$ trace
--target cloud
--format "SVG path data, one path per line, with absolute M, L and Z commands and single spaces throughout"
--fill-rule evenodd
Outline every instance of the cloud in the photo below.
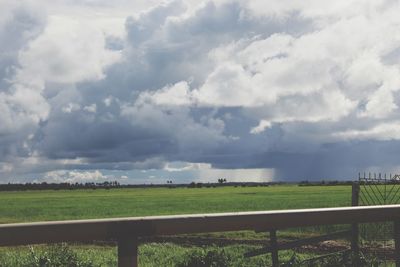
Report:
M 212 168 L 211 164 L 203 163 L 188 163 L 176 162 L 167 163 L 164 169 L 169 172 L 181 172 L 191 170 L 203 170 L 207 169 L 207 170 Z
M 105 36 L 100 30 L 70 19 L 51 17 L 45 30 L 40 36 L 30 43 L 26 49 L 22 51 L 19 56 L 20 70 L 17 75 L 17 79 L 31 82 L 39 78 L 38 83 L 68 83 L 73 84 L 84 81 L 91 81 L 104 78 L 104 69 L 108 66 L 117 62 L 120 56 L 118 51 L 105 49 Z
M 193 104 L 192 96 L 190 95 L 189 86 L 188 82 L 183 81 L 173 85 L 165 87 L 155 92 L 143 92 L 140 96 L 139 102 L 143 102 L 150 101 L 156 105 L 163 106 L 188 106 Z
M 57 171 L 53 171 L 46 173 L 42 179 L 35 181 L 38 182 L 63 183 L 76 183 L 95 182 L 93 183 L 108 181 L 112 181 L 121 179 L 123 180 L 128 178 L 126 176 L 116 177 L 109 175 L 103 175 L 103 173 L 98 170 L 92 171 L 69 171 L 59 170 Z
M 250 132 L 250 133 L 254 134 L 258 134 L 261 133 L 272 126 L 272 123 L 269 121 L 265 120 L 261 120 L 258 125 L 258 126 L 252 128 Z
M 15 77 L 19 67 L 19 52 L 26 48 L 27 44 L 40 35 L 44 28 L 46 23 L 45 15 L 44 11 L 29 2 L 3 2 L 0 3 L 0 38 L 2 41 L 0 44 L 0 150 L 0 161 L 5 168 L 1 168 L 7 172 L 13 169 L 12 163 L 14 157 L 29 156 L 30 150 L 27 144 L 27 140 L 34 134 L 39 122 L 47 117 L 49 107 L 37 88 L 32 88 L 22 83 L 16 81 Z
M 177 162 L 172 162 L 167 164 L 164 169 L 169 173 L 169 177 L 173 177 L 177 173 L 185 173 L 187 176 L 189 173 L 192 178 L 192 181 L 189 177 L 185 182 L 190 182 L 194 181 L 203 182 L 210 182 L 215 183 L 220 178 L 225 178 L 229 182 L 241 182 L 245 181 L 252 182 L 271 182 L 274 176 L 274 172 L 273 169 L 269 169 L 261 168 L 257 169 L 255 168 L 239 169 L 241 168 L 233 169 L 223 169 L 213 168 L 211 164 L 207 163 L 199 163 Z
M 247 168 L 245 169 L 207 169 L 209 170 L 203 169 L 199 171 L 198 180 L 208 182 L 216 182 L 216 178 L 222 178 L 227 179 L 227 182 L 241 182 L 245 181 L 252 182 L 269 182 L 273 181 L 274 171 L 270 169 L 266 169 L 262 168 L 256 169 Z
M 70 172 L 90 173 L 94 170 L 155 170 L 178 173 L 190 172 L 196 166 L 203 169 L 222 170 L 233 177 L 246 176 L 245 170 L 254 170 L 253 174 L 267 172 L 276 178 L 286 179 L 336 177 L 347 177 L 361 169 L 398 166 L 389 158 L 399 146 L 398 117 L 400 79 L 398 25 L 399 4 L 392 1 L 336 1 L 331 3 L 288 1 L 227 1 L 223 0 L 150 2 L 133 4 L 123 0 L 112 3 L 102 1 L 41 1 L 47 8 L 47 14 L 36 2 L 0 3 L 0 38 L 8 41 L 0 43 L 0 176 L 9 179 L 13 175 L 32 177 L 62 170 L 69 180 Z M 353 159 L 353 151 L 367 151 L 362 159 Z M 368 155 L 377 148 L 379 156 L 389 162 Z M 185 162 L 189 165 L 175 167 L 173 162 Z M 227 169 L 241 170 L 230 174 Z M 133 10 L 130 15 L 127 6 Z
M 335 137 L 342 138 L 346 140 L 350 140 L 354 139 L 359 140 L 379 140 L 383 141 L 394 140 L 400 140 L 400 125 L 399 121 L 395 121 L 390 123 L 384 123 L 380 124 L 368 129 L 362 130 L 349 130 L 341 132 L 338 132 L 334 134 Z

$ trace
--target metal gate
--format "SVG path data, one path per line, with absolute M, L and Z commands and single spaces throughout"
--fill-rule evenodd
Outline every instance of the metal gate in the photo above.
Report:
M 358 205 L 362 206 L 381 205 L 400 204 L 400 175 L 397 174 L 365 173 L 359 175 L 359 184 Z M 382 260 L 382 265 L 385 266 L 394 258 L 393 223 L 386 222 L 384 223 L 379 223 L 363 224 L 359 225 L 361 245 L 363 250 Z

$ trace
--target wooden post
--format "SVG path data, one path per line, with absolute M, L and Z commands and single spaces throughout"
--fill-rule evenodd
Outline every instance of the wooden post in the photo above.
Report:
M 359 254 L 360 256 L 359 249 L 359 231 L 358 224 L 354 222 L 351 226 L 351 248 L 354 258 L 353 256 L 354 261 L 355 259 L 354 266 L 358 266 L 359 264 Z M 359 204 L 359 192 L 360 188 L 359 183 L 355 182 L 352 185 L 352 206 L 358 206 Z
M 400 267 L 400 222 L 399 220 L 395 220 L 397 221 L 394 221 L 394 232 L 395 250 L 395 257 L 396 267 Z
M 129 239 L 123 239 L 118 241 L 118 267 L 137 267 L 138 265 L 138 241 L 136 237 L 133 237 Z
M 278 245 L 276 231 L 277 230 L 271 230 L 270 233 L 270 241 L 271 249 L 272 263 L 272 267 L 277 267 L 279 266 L 279 262 Z

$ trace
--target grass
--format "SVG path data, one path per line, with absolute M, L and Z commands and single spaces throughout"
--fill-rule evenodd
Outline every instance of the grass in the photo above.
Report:
M 208 263 L 220 263 L 212 266 L 222 267 L 224 262 L 229 266 L 235 267 L 270 266 L 271 262 L 270 255 L 261 256 L 250 258 L 244 258 L 244 253 L 256 248 L 260 248 L 259 246 L 237 245 L 232 245 L 221 248 L 213 246 L 207 247 L 184 247 L 168 243 L 160 244 L 151 243 L 140 246 L 139 251 L 139 266 L 144 267 L 151 267 L 155 266 L 172 267 L 177 266 L 182 267 L 193 266 L 193 258 L 202 260 Z M 0 249 L 0 267 L 20 266 L 23 267 L 59 267 L 63 266 L 74 267 L 86 267 L 117 266 L 116 253 L 116 249 L 112 247 L 74 246 L 57 245 L 55 246 L 41 246 L 17 248 Z M 290 251 L 280 251 L 280 258 L 282 262 L 288 261 L 295 254 Z M 310 256 L 310 254 L 303 254 L 299 253 L 295 255 L 302 260 Z M 211 253 L 215 254 L 214 259 L 207 261 L 207 255 Z M 68 265 L 62 264 L 68 260 Z
M 0 223 L 99 218 L 177 214 L 227 212 L 326 207 L 347 206 L 351 204 L 351 186 L 319 186 L 301 187 L 293 185 L 257 187 L 228 187 L 206 188 L 157 188 L 77 190 L 5 192 L 0 192 Z M 271 256 L 267 255 L 244 260 L 243 253 L 256 247 L 251 245 L 232 245 L 221 247 L 205 247 L 185 246 L 168 243 L 158 244 L 152 243 L 140 245 L 139 260 L 140 266 L 188 266 L 187 259 L 202 260 L 215 252 L 219 258 L 223 254 L 230 266 L 269 266 Z M 52 251 L 57 251 L 51 246 L 39 246 L 27 247 L 13 248 L 0 248 L 0 267 L 7 266 L 25 266 L 56 267 L 65 265 L 54 265 L 54 260 L 49 260 Z M 79 264 L 68 266 L 116 266 L 116 248 L 111 246 L 70 245 L 66 251 L 61 249 L 61 254 L 66 252 L 69 259 L 76 259 Z M 218 237 L 234 239 L 266 239 L 268 235 L 264 233 L 257 234 L 250 231 L 245 232 L 218 233 L 208 234 L 209 237 Z M 280 238 L 285 237 L 309 235 L 302 228 L 290 231 L 279 233 Z M 293 256 L 293 251 L 281 251 L 280 255 L 281 261 L 287 261 Z M 38 260 L 53 262 L 52 265 L 35 265 Z M 311 256 L 299 253 L 299 259 Z M 323 230 L 331 230 L 334 228 L 326 227 Z M 314 232 L 321 229 L 313 228 Z
M 157 188 L 80 190 L 72 191 L 65 190 L 53 191 L 0 192 L 0 223 L 24 222 L 58 220 L 137 216 L 200 213 L 288 209 L 345 206 L 351 205 L 351 186 L 322 186 L 302 187 L 291 185 L 289 186 L 251 187 L 233 187 L 199 188 L 192 189 L 186 188 Z

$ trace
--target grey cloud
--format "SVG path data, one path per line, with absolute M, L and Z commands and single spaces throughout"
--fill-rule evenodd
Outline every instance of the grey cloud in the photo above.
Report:
M 178 109 L 172 110 L 162 110 L 147 103 L 140 106 L 127 106 L 121 111 L 122 115 L 108 113 L 107 109 L 100 106 L 95 114 L 90 113 L 80 110 L 68 113 L 51 114 L 47 122 L 43 124 L 34 143 L 37 150 L 47 157 L 56 159 L 81 157 L 88 158 L 89 162 L 120 162 L 128 161 L 139 162 L 154 157 L 174 158 L 189 151 L 200 151 L 209 147 L 213 143 L 224 139 L 221 133 L 193 120 L 187 110 Z M 109 115 L 113 116 L 112 120 L 107 119 Z
M 21 93 L 23 89 L 15 86 L 13 81 L 16 71 L 19 66 L 18 56 L 20 51 L 25 48 L 29 42 L 39 36 L 45 27 L 46 17 L 43 11 L 24 2 L 16 3 L 0 3 L 1 10 L 0 14 L 2 18 L 0 21 L 0 118 L 0 162 L 12 162 L 15 157 L 25 157 L 29 156 L 29 149 L 23 144 L 29 135 L 35 133 L 36 125 L 33 114 L 26 113 L 29 109 L 24 109 L 23 101 Z M 37 96 L 33 96 L 32 103 L 37 100 Z
M 3 9 L 0 15 L 3 15 L 3 21 L 0 21 L 0 41 L 1 39 L 0 48 L 0 91 L 4 91 L 8 89 L 10 85 L 8 81 L 15 72 L 15 70 L 18 66 L 18 52 L 26 46 L 28 42 L 38 36 L 43 30 L 46 23 L 46 16 L 38 9 L 31 6 L 26 6 L 20 3 L 18 4 L 9 3 L 0 5 Z
M 128 18 L 125 24 L 127 39 L 95 35 L 96 40 L 104 41 L 104 47 L 96 46 L 96 53 L 81 52 L 91 47 L 90 40 L 82 39 L 83 46 L 72 46 L 81 53 L 69 53 L 45 62 L 64 63 L 56 61 L 69 57 L 71 77 L 58 72 L 59 78 L 51 76 L 52 71 L 34 72 L 39 76 L 48 76 L 40 93 L 49 107 L 49 114 L 17 130 L 15 140 L 8 136 L 0 136 L 0 157 L 20 167 L 21 173 L 39 173 L 63 169 L 98 170 L 163 169 L 167 162 L 176 161 L 211 164 L 217 168 L 274 168 L 279 179 L 351 178 L 357 171 L 377 167 L 395 169 L 397 165 L 394 156 L 400 148 L 398 141 L 392 136 L 390 141 L 374 141 L 374 132 L 360 141 L 351 131 L 369 130 L 380 123 L 395 123 L 398 118 L 397 112 L 380 114 L 372 103 L 377 102 L 385 95 L 393 96 L 392 110 L 399 102 L 396 76 L 398 43 L 380 31 L 379 15 L 370 20 L 345 11 L 344 19 L 332 9 L 314 8 L 314 13 L 300 6 L 269 12 L 257 12 L 252 5 L 242 1 L 205 1 L 197 5 L 183 1 L 170 1 Z M 15 28 L 19 28 L 20 37 L 4 32 L 17 45 L 0 48 L 13 56 L 0 60 L 0 75 L 6 76 L 6 70 L 19 63 L 16 56 L 34 37 L 22 33 L 26 31 L 39 34 L 44 22 L 40 20 L 29 26 L 33 19 L 24 13 L 14 16 Z M 376 54 L 367 54 L 375 49 L 375 43 L 357 31 L 370 24 L 372 34 L 378 38 L 387 38 L 392 47 Z M 55 37 L 49 34 L 34 44 L 38 47 Z M 40 159 L 40 162 L 15 164 L 20 159 Z M 364 54 L 357 54 L 361 45 L 367 47 Z M 119 52 L 121 59 L 108 59 Z M 377 90 L 383 90 L 383 94 L 373 95 Z M 355 38 L 346 43 L 345 36 Z M 45 66 L 42 70 L 52 70 L 51 66 Z M 259 124 L 258 130 L 251 132 Z
M 75 101 L 82 106 L 95 102 L 98 108 L 96 115 L 85 115 L 80 111 L 73 114 L 60 114 L 60 118 L 55 110 L 38 133 L 40 141 L 36 147 L 42 154 L 52 158 L 87 156 L 91 161 L 102 160 L 139 160 L 159 155 L 168 160 L 176 159 L 183 160 L 187 157 L 193 160 L 197 159 L 196 153 L 201 154 L 204 149 L 209 153 L 214 153 L 206 147 L 216 147 L 230 139 L 221 132 L 209 128 L 208 122 L 199 122 L 201 114 L 206 114 L 205 110 L 176 108 L 171 109 L 145 104 L 140 107 L 134 104 L 140 91 L 156 89 L 181 80 L 193 79 L 192 84 L 201 84 L 214 63 L 207 56 L 209 51 L 222 43 L 227 43 L 243 37 L 239 34 L 246 29 L 265 34 L 264 25 L 268 25 L 273 33 L 273 27 L 264 22 L 242 17 L 240 4 L 235 3 L 218 6 L 210 2 L 195 12 L 193 16 L 187 18 L 177 16 L 184 12 L 182 3 L 175 1 L 165 6 L 157 7 L 135 18 L 128 18 L 127 23 L 128 38 L 123 52 L 124 62 L 118 63 L 107 70 L 106 79 L 96 82 L 82 83 L 76 92 Z M 110 94 L 116 99 L 111 106 L 106 107 L 103 102 Z M 129 122 L 126 116 L 121 116 L 121 109 L 123 105 L 129 109 Z M 73 134 L 75 129 L 81 129 L 79 139 Z M 85 116 L 94 116 L 92 121 L 84 121 Z M 113 119 L 109 123 L 102 122 L 108 116 Z M 198 119 L 190 118 L 196 115 Z M 201 26 L 208 23 L 208 27 Z M 63 95 L 62 100 L 67 100 Z
M 154 38 L 158 39 L 158 34 L 162 34 L 162 28 L 167 18 L 183 13 L 185 9 L 182 1 L 171 1 L 168 3 L 162 4 L 153 8 L 149 11 L 145 12 L 141 14 L 136 18 L 132 17 L 128 17 L 126 21 L 126 27 L 127 31 L 128 39 L 132 44 L 134 46 L 139 46 L 143 43 L 153 39 Z

